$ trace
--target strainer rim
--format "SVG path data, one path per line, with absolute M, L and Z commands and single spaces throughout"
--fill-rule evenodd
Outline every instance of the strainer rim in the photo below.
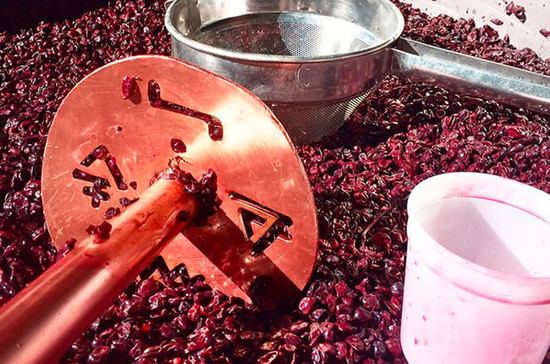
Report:
M 171 36 L 175 38 L 182 43 L 200 52 L 215 56 L 238 61 L 265 63 L 297 63 L 301 64 L 308 63 L 333 61 L 356 57 L 372 53 L 388 47 L 400 37 L 403 32 L 405 24 L 404 16 L 396 5 L 389 1 L 381 0 L 389 6 L 397 16 L 397 23 L 393 33 L 383 41 L 375 45 L 357 51 L 327 55 L 308 57 L 281 55 L 273 55 L 257 53 L 251 53 L 227 50 L 222 48 L 209 45 L 192 39 L 184 35 L 176 29 L 172 21 L 172 16 L 177 5 L 181 0 L 176 0 L 171 2 L 166 12 L 165 19 L 165 25 Z M 281 11 L 275 13 L 290 13 L 287 11 Z

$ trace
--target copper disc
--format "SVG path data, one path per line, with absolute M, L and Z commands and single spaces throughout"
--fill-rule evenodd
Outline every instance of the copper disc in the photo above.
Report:
M 182 157 L 181 167 L 199 179 L 210 167 L 218 176 L 218 195 L 223 201 L 219 212 L 210 217 L 206 226 L 189 228 L 175 239 L 162 253 L 170 267 L 183 262 L 191 274 L 202 274 L 212 286 L 228 294 L 248 299 L 250 284 L 260 276 L 268 277 L 281 292 L 303 288 L 312 273 L 317 250 L 317 223 L 314 202 L 307 177 L 287 134 L 266 106 L 247 90 L 213 74 L 177 60 L 160 56 L 138 56 L 114 62 L 99 69 L 82 80 L 69 94 L 60 107 L 50 130 L 45 153 L 42 179 L 44 208 L 48 227 L 58 249 L 70 238 L 84 239 L 87 225 L 100 223 L 109 207 L 120 207 L 120 198 L 135 199 L 148 187 L 155 173 L 166 169 L 170 158 Z M 160 87 L 162 99 L 219 118 L 223 127 L 223 138 L 217 142 L 210 137 L 206 123 L 198 118 L 154 107 L 148 101 L 148 82 L 154 79 Z M 100 188 L 104 195 L 98 207 L 93 207 L 89 193 L 94 183 L 72 177 L 75 168 L 110 186 Z M 254 253 L 252 247 L 271 225 L 282 221 L 288 229 L 287 233 L 276 234 L 271 244 Z M 130 99 L 124 100 L 121 88 L 124 76 L 137 77 L 137 90 Z M 88 155 L 102 145 L 108 151 L 91 163 L 83 163 Z M 186 146 L 185 153 L 175 153 L 171 146 L 171 139 L 180 139 Z M 119 181 L 107 166 L 105 155 L 110 155 L 111 167 L 114 159 L 119 172 Z

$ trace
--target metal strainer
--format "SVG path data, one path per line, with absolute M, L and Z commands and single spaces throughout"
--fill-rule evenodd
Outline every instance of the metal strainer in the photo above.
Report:
M 237 1 L 205 0 L 177 0 L 170 4 L 166 16 L 166 26 L 172 36 L 172 52 L 173 56 L 224 76 L 252 91 L 268 105 L 285 127 L 295 143 L 300 144 L 314 141 L 338 128 L 383 76 L 388 64 L 385 53 L 375 52 L 389 46 L 400 36 L 404 26 L 404 20 L 397 7 L 387 0 L 371 0 L 361 1 L 289 0 L 273 1 L 259 0 Z

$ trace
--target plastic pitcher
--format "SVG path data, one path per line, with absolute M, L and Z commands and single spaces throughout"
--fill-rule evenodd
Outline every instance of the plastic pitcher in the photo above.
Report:
M 406 357 L 410 363 L 465 363 L 472 364 L 541 363 L 550 344 L 550 195 L 530 186 L 496 176 L 474 173 L 450 173 L 430 178 L 419 184 L 411 193 L 408 203 L 409 220 L 407 230 L 409 240 L 407 257 L 401 335 L 401 343 Z

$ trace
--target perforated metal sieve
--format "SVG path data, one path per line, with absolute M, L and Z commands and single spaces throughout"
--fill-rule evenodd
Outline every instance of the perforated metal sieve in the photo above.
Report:
M 389 63 L 385 53 L 375 52 L 390 45 L 400 36 L 405 23 L 400 12 L 391 2 L 384 0 L 350 1 L 299 0 L 275 1 L 258 0 L 238 1 L 203 0 L 176 0 L 167 8 L 166 25 L 172 36 L 172 53 L 175 57 L 207 69 L 232 80 L 252 91 L 268 105 L 285 127 L 295 143 L 309 143 L 337 129 L 382 77 Z

